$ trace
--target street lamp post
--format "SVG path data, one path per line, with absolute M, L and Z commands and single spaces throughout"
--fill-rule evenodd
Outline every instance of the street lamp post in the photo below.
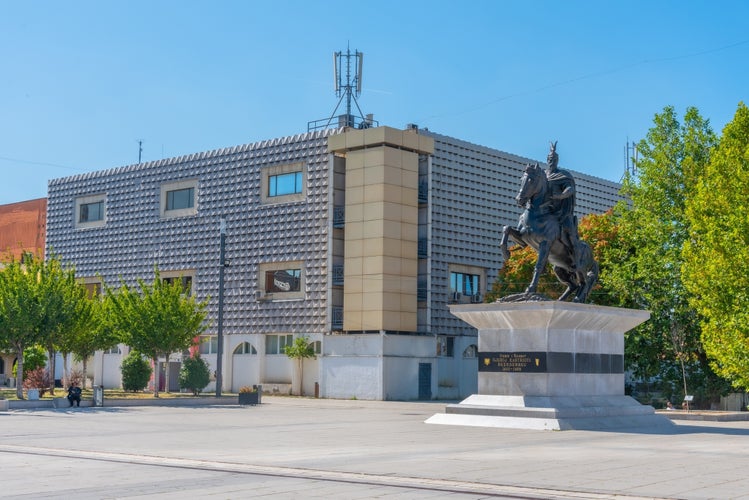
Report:
M 218 311 L 217 342 L 216 386 L 215 396 L 220 398 L 222 389 L 222 368 L 223 346 L 223 306 L 224 284 L 225 252 L 226 226 L 226 222 L 224 218 L 220 218 L 220 244 L 219 267 Z

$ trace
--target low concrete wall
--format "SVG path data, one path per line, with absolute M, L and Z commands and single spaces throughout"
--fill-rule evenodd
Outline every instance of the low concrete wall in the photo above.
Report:
M 219 405 L 238 405 L 238 400 L 237 396 L 215 397 L 196 397 L 162 398 L 124 399 L 106 398 L 105 395 L 103 407 L 110 407 L 158 406 L 196 406 Z M 69 404 L 66 398 L 55 398 L 30 401 L 28 400 L 0 400 L 9 403 L 9 409 L 54 409 L 56 408 L 65 409 L 69 408 Z M 93 407 L 93 401 L 89 399 L 81 400 L 81 407 Z

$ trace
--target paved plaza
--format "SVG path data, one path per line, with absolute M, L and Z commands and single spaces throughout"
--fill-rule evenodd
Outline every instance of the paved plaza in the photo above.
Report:
M 317 498 L 340 499 L 376 498 L 399 499 L 436 498 L 622 499 L 643 498 L 724 499 L 749 497 L 749 422 L 706 422 L 678 421 L 670 432 L 539 431 L 433 425 L 423 423 L 429 417 L 444 410 L 445 402 L 388 402 L 264 397 L 262 406 L 145 407 L 13 410 L 0 414 L 0 498 L 29 499 L 52 498 L 90 499 L 113 498 Z

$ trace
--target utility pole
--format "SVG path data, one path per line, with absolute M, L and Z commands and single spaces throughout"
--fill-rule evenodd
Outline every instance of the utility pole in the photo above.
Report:
M 215 396 L 220 398 L 222 389 L 222 368 L 223 346 L 223 309 L 225 254 L 226 222 L 223 216 L 220 220 L 220 243 L 219 266 L 218 313 L 217 342 L 216 386 Z
M 142 144 L 143 140 L 140 140 L 138 141 L 139 145 L 138 164 L 140 164 L 142 159 L 142 151 L 143 153 Z

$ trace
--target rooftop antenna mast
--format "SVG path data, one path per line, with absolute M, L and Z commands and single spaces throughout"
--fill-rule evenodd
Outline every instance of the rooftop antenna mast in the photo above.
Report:
M 364 116 L 358 104 L 358 98 L 361 93 L 361 89 L 363 62 L 363 53 L 356 50 L 352 53 L 348 47 L 346 52 L 339 51 L 333 54 L 334 70 L 334 82 L 336 95 L 339 100 L 328 122 L 332 121 L 339 107 L 345 98 L 346 102 L 346 126 L 353 126 L 354 118 L 352 114 L 352 100 L 361 118 L 365 117 Z

